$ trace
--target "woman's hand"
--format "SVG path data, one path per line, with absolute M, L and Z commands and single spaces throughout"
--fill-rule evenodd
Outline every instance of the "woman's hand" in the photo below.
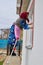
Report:
M 28 23 L 28 25 L 32 25 L 34 23 L 32 22 L 30 23 Z

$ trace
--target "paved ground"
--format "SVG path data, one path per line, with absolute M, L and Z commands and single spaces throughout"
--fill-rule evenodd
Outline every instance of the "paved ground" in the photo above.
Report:
M 21 57 L 19 56 L 6 56 L 6 50 L 4 49 L 0 49 L 0 61 L 1 61 L 5 60 L 3 64 L 4 65 L 21 65 Z M 19 54 L 17 52 L 16 50 L 16 54 Z
M 20 65 L 21 64 L 20 61 L 21 63 L 20 56 L 7 56 L 7 58 L 6 58 L 4 63 L 2 64 L 5 65 Z
M 6 57 L 6 50 L 4 49 L 0 49 L 0 61 L 3 61 Z

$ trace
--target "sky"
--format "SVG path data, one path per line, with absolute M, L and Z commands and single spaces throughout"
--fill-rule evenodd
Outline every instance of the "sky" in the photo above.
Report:
M 0 0 L 0 29 L 3 28 L 10 28 L 10 27 L 13 23 L 14 22 L 15 22 L 18 17 L 18 15 L 16 13 L 16 3 L 17 5 L 16 1 L 18 0 Z

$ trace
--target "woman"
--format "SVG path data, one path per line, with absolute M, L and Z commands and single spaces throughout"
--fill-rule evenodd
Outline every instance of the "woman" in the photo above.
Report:
M 15 23 L 14 22 L 12 26 L 11 26 L 9 35 L 8 39 L 8 43 L 7 47 L 8 45 L 7 49 L 8 49 L 10 45 L 10 55 L 11 53 L 11 52 L 16 40 L 20 39 L 20 31 L 24 29 L 22 28 L 27 29 L 32 29 L 32 27 L 28 26 L 32 24 L 33 23 L 29 23 L 29 19 L 28 18 L 29 12 L 25 12 L 21 13 L 18 19 L 17 19 Z M 20 42 L 19 44 L 20 41 L 18 41 L 16 47 L 17 45 L 19 49 L 20 50 L 19 46 L 21 46 Z M 16 55 L 14 52 L 12 53 L 15 55 Z M 19 51 L 19 56 L 20 54 L 20 53 Z M 27 22 L 26 23 L 26 21 L 27 21 Z M 28 24 L 27 25 L 27 23 L 28 23 Z

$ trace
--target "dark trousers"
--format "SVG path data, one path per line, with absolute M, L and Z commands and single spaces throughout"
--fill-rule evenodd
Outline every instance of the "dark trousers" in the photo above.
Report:
M 13 49 L 13 46 L 15 45 L 7 44 L 7 55 L 11 55 L 11 53 Z M 17 55 L 13 52 L 15 51 L 13 51 L 12 55 L 16 55 L 15 56 Z

